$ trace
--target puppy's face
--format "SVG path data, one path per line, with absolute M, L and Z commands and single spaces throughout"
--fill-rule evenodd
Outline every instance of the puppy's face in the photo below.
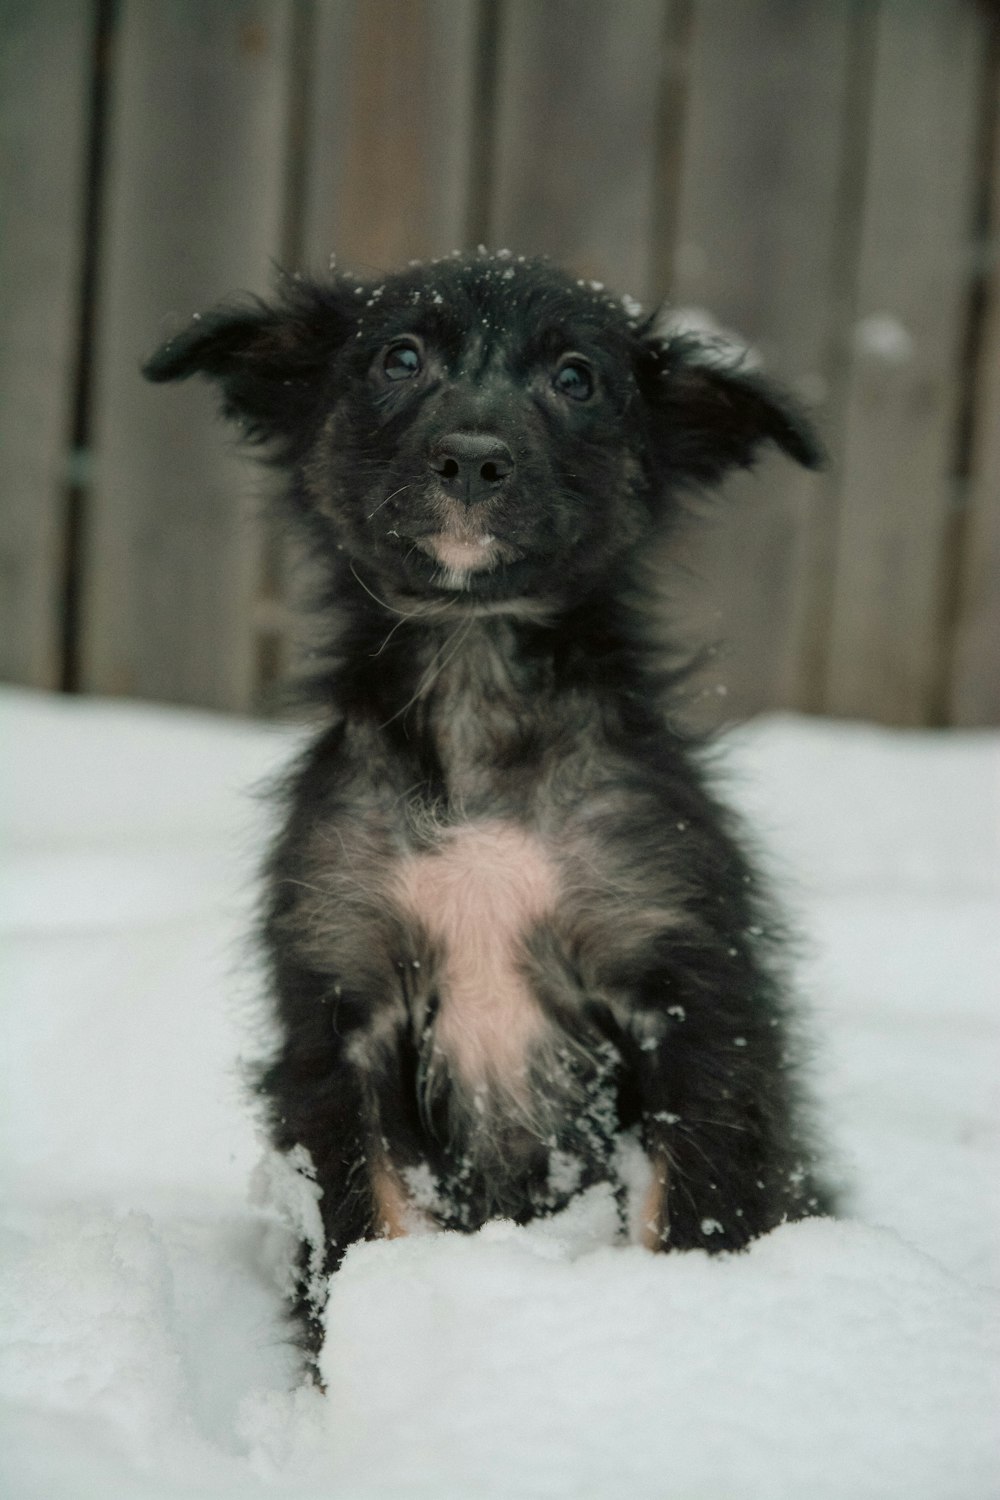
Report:
M 689 338 L 656 339 L 601 287 L 574 281 L 545 265 L 498 256 L 413 267 L 376 286 L 340 277 L 326 284 L 292 283 L 277 306 L 213 314 L 161 350 L 146 369 L 152 379 L 172 379 L 200 371 L 221 380 L 227 409 L 296 473 L 297 492 L 325 527 L 329 545 L 379 588 L 409 595 L 463 595 L 472 602 L 574 597 L 601 578 L 648 533 L 676 485 L 713 480 L 732 464 L 748 464 L 759 442 L 769 437 L 806 464 L 818 457 L 808 430 L 786 399 L 753 374 L 720 361 L 716 349 Z
M 648 525 L 649 476 L 629 328 L 620 306 L 551 275 L 518 276 L 518 265 L 496 260 L 470 268 L 448 263 L 395 278 L 366 302 L 355 336 L 348 339 L 332 365 L 330 406 L 305 466 L 310 497 L 343 528 L 342 544 L 386 581 L 413 591 L 458 591 L 488 600 L 533 595 L 570 576 L 578 582 L 599 572 Z

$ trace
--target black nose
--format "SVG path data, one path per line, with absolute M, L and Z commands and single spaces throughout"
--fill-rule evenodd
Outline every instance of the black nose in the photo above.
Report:
M 489 434 L 455 432 L 446 435 L 433 445 L 429 458 L 430 466 L 437 474 L 444 489 L 468 505 L 488 498 L 498 490 L 514 471 L 515 463 L 511 451 L 503 441 Z

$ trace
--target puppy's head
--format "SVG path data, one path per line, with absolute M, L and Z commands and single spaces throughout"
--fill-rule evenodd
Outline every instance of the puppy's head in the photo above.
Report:
M 326 282 L 290 281 L 273 302 L 215 310 L 162 347 L 145 368 L 150 379 L 163 381 L 203 373 L 220 383 L 225 411 L 295 475 L 293 491 L 329 547 L 393 594 L 458 594 L 485 602 L 573 596 L 599 580 L 647 535 L 681 487 L 715 482 L 732 466 L 748 466 L 768 439 L 807 467 L 818 463 L 819 448 L 806 421 L 786 395 L 694 334 L 660 335 L 597 284 L 575 281 L 545 264 L 501 255 L 412 267 L 377 284 L 338 275 Z

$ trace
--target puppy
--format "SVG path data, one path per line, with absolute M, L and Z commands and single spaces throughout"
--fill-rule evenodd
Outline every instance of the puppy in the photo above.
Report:
M 776 925 L 730 821 L 707 787 L 695 740 L 673 718 L 677 678 L 663 662 L 662 619 L 646 561 L 691 488 L 708 486 L 770 442 L 809 468 L 820 458 L 811 428 L 786 394 L 697 335 L 660 336 L 631 303 L 538 262 L 483 254 L 412 267 L 377 284 L 339 275 L 321 282 L 289 280 L 273 301 L 214 310 L 164 346 L 145 369 L 156 382 L 203 374 L 219 384 L 224 410 L 285 474 L 287 502 L 324 571 L 328 664 L 315 685 L 326 723 L 287 783 L 287 822 L 269 861 L 264 930 L 280 1043 L 258 1078 L 274 1144 L 315 1179 L 324 1239 L 303 1249 L 297 1302 L 308 1350 L 317 1351 L 325 1280 L 353 1241 L 403 1233 L 418 1219 L 468 1232 L 498 1214 L 520 1222 L 558 1210 L 588 1184 L 613 1183 L 625 1214 L 627 1141 L 639 1142 L 649 1167 L 633 1222 L 649 1248 L 732 1250 L 783 1221 L 829 1210 L 798 1098 Z

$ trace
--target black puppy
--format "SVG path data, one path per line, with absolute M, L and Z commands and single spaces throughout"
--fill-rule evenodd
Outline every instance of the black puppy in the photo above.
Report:
M 634 1220 L 649 1247 L 732 1249 L 785 1220 L 827 1210 L 798 1103 L 774 923 L 726 816 L 706 788 L 694 741 L 671 718 L 672 679 L 657 641 L 658 610 L 642 564 L 688 488 L 713 482 L 769 440 L 808 467 L 819 457 L 810 428 L 783 393 L 697 336 L 659 337 L 630 304 L 542 264 L 501 255 L 415 266 L 377 285 L 341 275 L 322 283 L 291 280 L 273 303 L 216 310 L 162 347 L 145 372 L 159 382 L 201 373 L 220 382 L 225 408 L 288 474 L 288 499 L 328 577 L 329 668 L 318 685 L 329 721 L 289 782 L 287 824 L 270 861 L 265 930 L 281 1042 L 260 1079 L 275 1144 L 316 1175 L 326 1243 L 304 1249 L 298 1302 L 315 1349 L 325 1278 L 353 1240 L 403 1232 L 415 1217 L 470 1231 L 497 1214 L 521 1221 L 556 1210 L 589 1183 L 612 1181 L 624 1205 L 622 1140 L 641 1142 L 650 1174 Z

